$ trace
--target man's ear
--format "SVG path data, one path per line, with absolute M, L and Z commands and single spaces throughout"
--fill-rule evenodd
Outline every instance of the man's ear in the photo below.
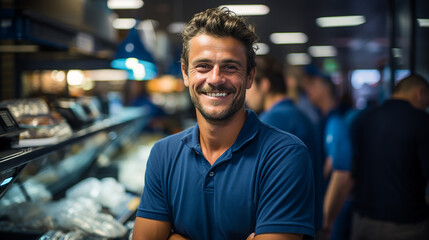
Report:
M 417 88 L 416 93 L 417 100 L 421 106 L 421 109 L 424 110 L 426 109 L 427 102 L 429 97 L 429 88 L 428 90 L 425 86 L 421 86 Z
M 188 79 L 187 70 L 183 62 L 181 64 L 181 68 L 182 74 L 184 81 L 184 85 L 187 87 L 189 87 L 189 83 Z
M 421 110 L 425 110 L 427 106 L 427 98 L 424 86 L 417 86 L 408 93 L 407 98 L 407 99 L 413 106 L 414 107 Z
M 250 89 L 254 81 L 256 73 L 256 67 L 254 67 L 250 72 L 247 78 L 246 89 Z

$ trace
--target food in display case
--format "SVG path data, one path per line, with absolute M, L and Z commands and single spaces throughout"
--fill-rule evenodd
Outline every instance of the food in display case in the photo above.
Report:
M 86 178 L 66 191 L 65 197 L 55 200 L 43 183 L 30 179 L 22 183 L 22 188 L 18 185 L 13 185 L 10 189 L 0 201 L 0 233 L 19 234 L 51 236 L 55 235 L 64 236 L 68 235 L 76 237 L 76 239 L 110 239 L 124 237 L 130 230 L 124 225 L 129 217 L 135 212 L 139 201 L 139 197 L 135 195 L 127 193 L 122 185 L 113 178 L 95 179 L 97 178 Z M 128 207 L 133 204 L 132 210 Z M 25 194 L 21 189 L 25 188 Z
M 21 128 L 28 130 L 20 133 L 18 143 L 13 146 L 14 147 L 43 146 L 42 145 L 54 144 L 61 140 L 71 136 L 72 134 L 72 129 L 62 116 L 56 112 L 50 110 L 48 104 L 42 99 L 22 99 L 8 100 L 0 102 L 0 106 L 9 109 Z
M 138 129 L 147 121 L 139 108 L 129 108 L 117 115 L 96 122 L 78 131 L 74 132 L 73 136 L 48 147 L 42 147 L 0 150 L 1 169 L 0 184 L 0 239 L 107 239 L 124 240 L 129 238 L 132 230 L 133 220 L 140 198 L 136 193 L 129 191 L 126 186 L 116 180 L 116 175 L 108 175 L 101 171 L 106 166 L 104 161 L 100 166 L 99 157 L 109 158 L 120 152 L 121 145 L 131 142 L 139 133 Z M 31 112 L 33 116 L 37 114 L 38 118 L 26 118 L 29 114 L 18 115 L 22 119 L 21 124 L 25 125 L 38 124 L 52 124 L 53 120 L 26 106 L 26 113 Z M 9 105 L 15 107 L 18 105 Z
M 116 238 L 124 236 L 128 230 L 124 225 L 115 219 L 109 214 L 101 212 L 102 208 L 98 203 L 90 198 L 66 198 L 56 201 L 40 201 L 24 202 L 20 204 L 4 208 L 0 212 L 11 220 L 6 222 L 0 222 L 2 231 L 27 232 L 30 230 L 35 231 L 40 231 L 41 233 L 60 230 L 66 233 L 72 233 L 77 231 L 81 233 L 82 239 L 95 239 Z

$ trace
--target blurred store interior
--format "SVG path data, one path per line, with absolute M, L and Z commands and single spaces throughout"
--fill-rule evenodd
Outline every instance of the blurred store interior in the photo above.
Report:
M 287 69 L 299 69 L 307 65 L 312 65 L 332 76 L 340 92 L 352 99 L 353 107 L 361 109 L 388 97 L 396 80 L 410 73 L 418 73 L 429 79 L 429 1 L 423 0 L 328 0 L 324 1 L 308 0 L 295 1 L 283 0 L 258 1 L 226 0 L 214 1 L 180 0 L 2 0 L 0 4 L 0 107 L 2 119 L 0 157 L 0 208 L 5 209 L 12 204 L 35 202 L 28 200 L 43 199 L 67 202 L 67 198 L 86 194 L 97 200 L 90 209 L 101 209 L 99 218 L 107 208 L 120 223 L 111 221 L 117 231 L 101 233 L 94 229 L 83 229 L 89 233 L 108 238 L 122 238 L 129 229 L 127 224 L 135 208 L 135 203 L 144 185 L 143 175 L 145 162 L 153 142 L 167 135 L 175 133 L 195 124 L 195 112 L 180 72 L 181 30 L 186 22 L 196 13 L 205 9 L 227 5 L 238 14 L 244 15 L 255 28 L 259 38 L 257 55 L 272 54 Z M 0 222 L 1 233 L 32 239 L 48 234 L 46 226 L 34 226 L 15 214 L 15 219 Z M 104 194 L 119 195 L 123 192 L 123 197 L 108 203 L 103 202 Z M 113 193 L 87 191 L 100 188 L 106 184 Z M 35 209 L 34 205 L 24 204 L 21 209 Z M 11 222 L 22 222 L 22 228 L 14 226 Z M 40 231 L 24 231 L 33 228 L 40 227 Z M 85 179 L 86 185 L 78 186 Z M 99 219 L 92 219 L 96 224 Z

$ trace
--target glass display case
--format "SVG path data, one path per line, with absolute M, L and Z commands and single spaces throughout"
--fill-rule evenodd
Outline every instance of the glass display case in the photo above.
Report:
M 125 224 L 133 214 L 137 205 L 135 203 L 140 199 L 135 195 L 125 192 L 124 196 L 113 210 L 97 203 L 93 205 L 88 205 L 88 199 L 78 198 L 73 194 L 83 190 L 75 187 L 74 192 L 69 191 L 84 179 L 92 178 L 92 183 L 83 187 L 87 189 L 87 195 L 94 191 L 96 183 L 101 186 L 96 179 L 100 169 L 107 169 L 109 165 L 109 159 L 119 151 L 124 144 L 135 141 L 148 120 L 140 108 L 125 107 L 120 114 L 101 119 L 79 130 L 73 132 L 72 136 L 52 144 L 41 146 L 4 149 L 0 150 L 0 235 L 2 239 L 38 239 L 43 236 L 47 239 L 61 239 L 53 237 L 60 231 L 64 232 L 62 238 L 69 234 L 70 239 L 128 239 L 127 234 L 120 236 L 122 232 L 117 229 L 129 231 L 132 228 L 126 228 Z M 75 209 L 83 209 L 88 206 L 87 213 L 89 220 L 85 219 L 86 212 L 76 215 Z M 66 226 L 78 225 L 78 231 L 67 232 Z M 100 231 L 106 223 L 110 230 L 116 229 L 110 236 L 107 230 Z M 119 185 L 108 179 L 109 189 L 114 189 Z M 102 201 L 114 199 L 115 193 L 111 195 L 100 197 Z M 112 179 L 116 177 L 113 170 L 109 175 L 104 171 L 102 175 Z M 46 225 L 47 219 L 52 222 Z M 76 203 L 84 203 L 77 207 Z M 58 208 L 59 214 L 53 210 Z M 41 221 L 46 223 L 39 225 Z M 25 222 L 31 222 L 30 226 Z M 68 208 L 64 210 L 64 206 Z

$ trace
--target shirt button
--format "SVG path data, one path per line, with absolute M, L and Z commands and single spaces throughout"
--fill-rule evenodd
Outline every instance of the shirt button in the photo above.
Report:
M 210 177 L 213 177 L 214 176 L 214 172 L 212 171 L 210 171 L 209 174 Z

